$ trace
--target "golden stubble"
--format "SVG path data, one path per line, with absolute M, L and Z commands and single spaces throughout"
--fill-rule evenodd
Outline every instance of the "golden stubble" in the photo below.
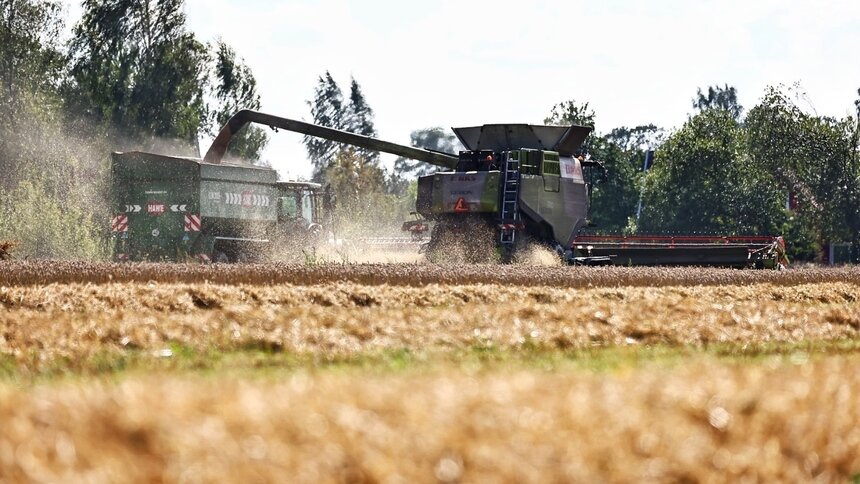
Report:
M 491 264 L 367 263 L 314 263 L 226 264 L 201 265 L 193 264 L 140 263 L 119 264 L 75 261 L 4 261 L 0 266 L 0 286 L 43 285 L 54 283 L 94 283 L 127 282 L 249 284 L 255 285 L 292 284 L 306 285 L 343 282 L 372 285 L 422 286 L 430 284 L 493 284 L 527 286 L 546 286 L 559 288 L 696 286 L 701 285 L 746 285 L 759 284 L 792 285 L 829 282 L 847 282 L 860 283 L 860 267 L 831 268 L 811 266 L 781 271 L 701 268 L 633 267 L 581 267 L 542 265 L 549 262 L 544 255 L 534 255 L 533 265 L 527 262 L 509 265 Z
M 280 378 L 246 379 L 163 375 L 37 386 L 24 391 L 7 385 L 0 386 L 0 478 L 16 481 L 125 481 L 400 482 L 696 481 L 843 482 L 860 469 L 860 375 L 857 358 L 827 358 L 790 364 L 730 365 L 699 359 L 682 368 L 639 370 L 614 374 L 498 370 L 464 373 L 456 370 L 389 375 L 293 372 Z
M 0 288 L 0 352 L 37 371 L 61 357 L 74 362 L 105 352 L 119 353 L 129 350 L 157 350 L 176 344 L 199 350 L 235 350 L 261 348 L 322 357 L 347 357 L 387 350 L 407 350 L 420 353 L 447 353 L 479 347 L 491 347 L 502 350 L 531 349 L 563 350 L 626 345 L 706 346 L 716 344 L 755 345 L 853 339 L 860 331 L 860 286 L 850 283 L 828 283 L 787 286 L 777 285 L 564 289 L 542 286 L 523 287 L 492 284 L 407 286 L 343 284 L 255 286 L 249 285 L 127 283 L 99 284 L 59 284 Z
M 14 377 L 0 384 L 0 481 L 164 481 L 361 482 L 734 481 L 843 482 L 860 472 L 860 359 L 851 349 L 842 355 L 807 354 L 806 343 L 857 340 L 860 323 L 860 272 L 852 269 L 769 272 L 709 270 L 536 268 L 488 266 L 244 266 L 122 265 L 67 263 L 0 264 L 0 357 L 14 365 Z M 88 376 L 87 364 L 101 357 L 134 354 L 161 358 L 174 345 L 205 351 L 242 352 L 249 348 L 311 356 L 290 370 L 197 373 L 153 365 L 152 375 L 137 371 Z M 685 351 L 682 359 L 671 364 L 637 364 L 594 373 L 562 365 L 546 371 L 539 363 L 516 365 L 517 355 L 624 346 L 743 348 L 786 343 L 790 354 L 746 360 L 721 359 L 708 352 Z M 312 362 L 405 350 L 436 363 L 395 371 L 371 366 L 318 367 Z M 456 356 L 489 347 L 514 360 L 485 364 Z M 71 377 L 28 380 L 22 376 L 51 370 L 61 363 Z

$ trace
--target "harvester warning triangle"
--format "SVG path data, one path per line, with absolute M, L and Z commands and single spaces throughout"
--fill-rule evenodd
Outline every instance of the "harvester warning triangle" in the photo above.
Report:
M 463 197 L 460 197 L 456 202 L 454 209 L 454 211 L 460 213 L 469 211 L 469 208 Z

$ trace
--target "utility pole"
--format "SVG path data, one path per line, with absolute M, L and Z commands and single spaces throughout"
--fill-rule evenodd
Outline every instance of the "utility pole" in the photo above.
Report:
M 654 154 L 654 150 L 650 149 L 645 151 L 645 156 L 643 164 L 643 175 L 646 174 L 652 163 Z M 643 198 L 644 184 L 640 189 L 640 195 L 637 207 L 636 217 L 637 227 L 639 222 L 642 208 L 643 204 Z

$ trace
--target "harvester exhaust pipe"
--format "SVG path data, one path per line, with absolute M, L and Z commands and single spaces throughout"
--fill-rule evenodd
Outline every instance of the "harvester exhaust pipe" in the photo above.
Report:
M 251 110 L 242 110 L 231 117 L 218 134 L 204 157 L 204 162 L 216 164 L 220 164 L 233 136 L 243 127 L 248 124 L 254 123 L 338 142 L 376 151 L 388 153 L 428 163 L 448 169 L 454 169 L 458 162 L 458 157 L 454 155 L 392 143 L 374 138 L 305 122 L 275 116 Z

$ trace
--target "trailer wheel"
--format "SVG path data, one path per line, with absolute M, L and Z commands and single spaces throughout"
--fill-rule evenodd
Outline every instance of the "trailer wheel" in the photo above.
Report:
M 215 251 L 212 258 L 212 263 L 226 264 L 231 262 L 230 258 L 225 252 L 221 251 Z

